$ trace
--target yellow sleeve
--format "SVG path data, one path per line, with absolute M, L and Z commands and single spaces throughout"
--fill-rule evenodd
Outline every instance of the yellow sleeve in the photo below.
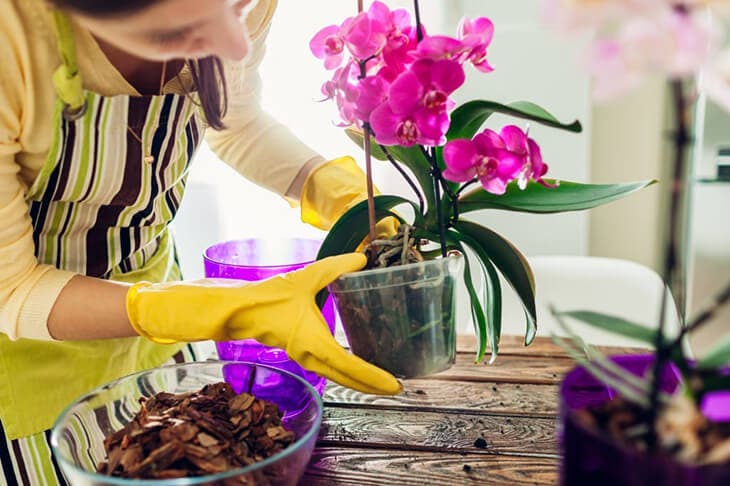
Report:
M 299 201 L 302 182 L 308 172 L 324 160 L 313 150 L 302 142 L 288 129 L 264 112 L 260 104 L 261 96 L 261 80 L 258 69 L 265 52 L 265 41 L 276 6 L 277 0 L 260 0 L 247 17 L 247 24 L 252 42 L 249 53 L 243 62 L 234 64 L 226 63 L 226 78 L 228 85 L 228 111 L 224 121 L 227 128 L 221 131 L 207 130 L 206 139 L 215 153 L 225 162 L 245 177 L 258 185 L 290 199 L 290 203 Z
M 0 57 L 3 61 L 3 67 L 0 71 L 0 332 L 12 338 L 52 339 L 47 330 L 47 320 L 57 296 L 73 274 L 45 265 L 39 265 L 35 257 L 29 208 L 25 200 L 26 185 L 19 178 L 21 167 L 16 161 L 16 155 L 23 150 L 20 140 L 24 130 L 23 114 L 33 113 L 33 97 L 28 85 L 32 78 L 24 28 L 11 3 L 4 2 L 3 14 L 0 18 Z

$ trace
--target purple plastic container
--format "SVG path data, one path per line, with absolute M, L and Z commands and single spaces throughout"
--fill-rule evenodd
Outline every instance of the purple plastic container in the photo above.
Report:
M 283 273 L 299 269 L 314 261 L 322 241 L 309 239 L 243 239 L 217 243 L 207 249 L 204 254 L 205 276 L 209 278 L 227 278 L 251 281 L 262 280 Z M 220 360 L 243 361 L 263 364 L 291 372 L 307 380 L 321 395 L 326 384 L 326 380 L 314 373 L 304 369 L 295 362 L 289 359 L 284 350 L 263 345 L 253 339 L 215 343 Z M 321 311 L 332 333 L 334 334 L 336 317 L 334 304 L 330 296 Z
M 588 485 L 592 486 L 611 485 L 633 486 L 660 485 L 695 486 L 730 484 L 730 467 L 722 465 L 704 466 L 694 466 L 683 464 L 665 457 L 650 456 L 617 444 L 604 435 L 584 427 L 575 420 L 572 411 L 605 402 L 615 396 L 615 392 L 592 376 L 584 368 L 577 366 L 565 376 L 560 389 L 560 419 L 558 425 L 558 435 L 562 454 L 561 485 Z M 653 362 L 653 355 L 629 355 L 611 357 L 614 362 L 638 376 L 642 376 Z M 662 375 L 662 390 L 669 393 L 674 392 L 682 378 L 673 366 L 665 368 Z M 725 411 L 730 407 L 730 401 L 725 394 Z

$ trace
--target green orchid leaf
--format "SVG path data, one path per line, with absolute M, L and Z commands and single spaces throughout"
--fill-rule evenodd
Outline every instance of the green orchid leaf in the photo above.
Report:
M 364 149 L 364 135 L 362 130 L 351 128 L 347 128 L 344 130 L 346 135 L 362 149 Z M 380 148 L 378 144 L 375 139 L 371 137 L 371 156 L 378 160 L 385 161 L 387 160 L 387 156 Z
M 431 208 L 435 206 L 435 196 L 431 174 L 431 168 L 429 163 L 418 146 L 407 147 L 395 146 L 388 146 L 386 149 L 393 159 L 407 167 L 416 179 L 425 198 L 428 207 Z M 364 137 L 362 131 L 355 129 L 349 128 L 345 130 L 348 137 L 363 149 L 364 146 Z M 380 147 L 375 139 L 371 136 L 371 155 L 378 160 L 388 160 L 386 153 Z
M 528 262 L 522 253 L 510 242 L 495 232 L 478 224 L 469 221 L 461 220 L 453 224 L 456 231 L 471 238 L 481 249 L 502 274 L 515 291 L 522 302 L 526 317 L 526 324 L 525 345 L 529 345 L 534 339 L 537 331 L 534 276 Z
M 501 285 L 497 271 L 487 254 L 480 243 L 469 235 L 452 230 L 449 234 L 454 238 L 459 240 L 475 253 L 480 263 L 482 272 L 485 276 L 484 299 L 487 320 L 486 321 L 486 336 L 482 332 L 481 337 L 486 341 L 487 337 L 491 352 L 490 364 L 494 362 L 497 356 L 500 337 L 501 335 L 501 323 L 502 311 L 501 306 L 502 300 Z M 480 343 L 480 348 L 487 344 L 486 343 Z
M 465 138 L 470 139 L 477 133 L 487 119 L 494 113 L 499 113 L 523 119 L 531 120 L 544 125 L 577 133 L 583 131 L 580 122 L 576 120 L 571 123 L 562 123 L 545 109 L 533 103 L 525 101 L 517 101 L 506 105 L 492 101 L 480 100 L 474 100 L 465 103 L 455 109 L 451 115 L 451 124 L 446 136 L 448 140 Z
M 341 216 L 329 231 L 318 252 L 317 261 L 327 257 L 355 251 L 363 239 L 367 236 L 369 229 L 367 199 L 354 206 Z M 376 220 L 392 216 L 403 222 L 403 218 L 390 210 L 395 207 L 402 204 L 407 204 L 413 207 L 416 218 L 415 224 L 422 224 L 422 217 L 419 213 L 417 205 L 401 197 L 388 195 L 374 197 Z M 321 309 L 328 295 L 326 287 L 317 294 L 316 302 Z
M 627 196 L 657 182 L 652 180 L 621 184 L 587 184 L 565 181 L 561 181 L 557 187 L 551 188 L 546 187 L 539 183 L 530 181 L 525 189 L 521 190 L 515 181 L 509 184 L 505 193 L 501 195 L 492 194 L 480 188 L 468 192 L 459 199 L 459 208 L 461 214 L 473 211 L 487 209 L 495 209 L 531 213 L 553 213 L 584 210 L 602 205 Z M 549 183 L 554 183 L 554 180 L 545 180 Z
M 713 347 L 700 359 L 698 364 L 700 368 L 718 368 L 730 364 L 730 337 L 723 339 Z
M 571 311 L 557 311 L 555 314 L 559 316 L 571 317 L 593 327 L 630 338 L 652 346 L 655 345 L 656 334 L 655 330 L 643 325 L 631 322 L 622 318 L 612 315 L 586 310 L 575 310 Z
M 487 330 L 489 326 L 485 314 L 484 308 L 480 299 L 473 285 L 470 261 L 468 255 L 460 243 L 458 246 L 464 258 L 465 263 L 463 276 L 466 288 L 470 298 L 471 303 L 470 308 L 477 338 L 477 349 L 475 363 L 481 363 L 486 353 L 487 341 Z
M 330 256 L 354 251 L 367 235 L 369 228 L 367 200 L 364 200 L 352 207 L 340 217 L 329 231 L 317 255 L 317 260 Z M 414 224 L 419 225 L 422 221 L 417 205 L 410 201 L 399 196 L 387 195 L 374 196 L 376 221 L 389 216 L 393 216 L 402 221 L 401 217 L 390 210 L 395 207 L 402 204 L 407 204 L 414 208 L 416 219 Z

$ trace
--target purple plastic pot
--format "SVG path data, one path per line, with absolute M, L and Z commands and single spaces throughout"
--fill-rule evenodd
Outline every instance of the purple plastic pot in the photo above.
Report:
M 320 240 L 302 239 L 243 239 L 217 243 L 207 249 L 204 254 L 205 276 L 209 278 L 227 278 L 251 281 L 261 280 L 280 274 L 299 269 L 314 261 L 321 244 Z M 295 362 L 289 359 L 284 350 L 263 345 L 253 339 L 215 343 L 220 360 L 243 361 L 263 364 L 291 372 L 307 380 L 321 395 L 326 384 L 326 380 L 314 373 L 304 369 Z M 334 304 L 330 296 L 321 311 L 333 335 L 336 319 Z
M 589 430 L 576 421 L 572 411 L 606 402 L 615 396 L 615 392 L 592 376 L 583 368 L 579 366 L 568 373 L 561 384 L 560 393 L 560 418 L 558 426 L 558 437 L 563 457 L 561 467 L 561 485 L 591 485 L 632 486 L 661 485 L 696 486 L 730 484 L 730 466 L 694 466 L 680 463 L 665 457 L 651 456 L 619 445 L 606 436 L 594 430 Z M 643 375 L 653 362 L 653 355 L 629 355 L 611 357 L 614 362 L 638 376 Z M 674 367 L 666 367 L 662 375 L 662 390 L 670 393 L 676 390 L 681 377 Z M 730 409 L 730 402 L 726 395 L 725 410 Z

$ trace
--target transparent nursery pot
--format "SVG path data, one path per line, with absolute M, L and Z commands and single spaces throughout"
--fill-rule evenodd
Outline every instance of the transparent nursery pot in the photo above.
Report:
M 695 486 L 730 484 L 730 466 L 726 464 L 720 465 L 706 465 L 686 464 L 666 456 L 649 455 L 616 442 L 604 434 L 583 425 L 573 412 L 591 406 L 598 406 L 616 397 L 616 392 L 595 378 L 583 366 L 577 366 L 565 376 L 560 387 L 560 415 L 557 432 L 562 458 L 560 472 L 560 484 L 566 486 L 578 485 L 609 486 L 625 485 L 630 486 L 660 485 Z M 638 376 L 643 376 L 653 365 L 654 355 L 622 355 L 610 357 L 616 364 Z M 681 374 L 672 364 L 663 369 L 660 383 L 662 391 L 669 393 L 675 392 L 681 380 Z M 727 411 L 730 407 L 730 397 L 720 397 L 709 407 L 702 405 L 702 413 L 711 418 L 727 420 Z
M 221 242 L 208 247 L 204 254 L 205 276 L 209 278 L 226 278 L 253 281 L 261 280 L 302 268 L 315 261 L 322 242 L 320 240 L 299 238 L 281 238 L 279 239 L 241 239 Z M 289 359 L 284 350 L 266 346 L 253 339 L 240 340 L 215 343 L 220 360 L 242 361 L 259 363 L 288 371 L 307 380 L 321 395 L 326 385 L 326 380 L 316 374 L 301 367 L 298 363 Z M 321 310 L 330 330 L 334 335 L 336 317 L 333 300 L 329 297 Z M 288 316 L 281 316 L 282 320 Z
M 448 369 L 455 363 L 456 347 L 455 315 L 456 311 L 456 279 L 463 266 L 463 255 L 454 255 L 444 258 L 400 266 L 349 273 L 342 276 L 329 285 L 328 289 L 334 298 L 352 352 L 369 362 L 389 371 L 399 378 L 411 378 L 425 376 Z

